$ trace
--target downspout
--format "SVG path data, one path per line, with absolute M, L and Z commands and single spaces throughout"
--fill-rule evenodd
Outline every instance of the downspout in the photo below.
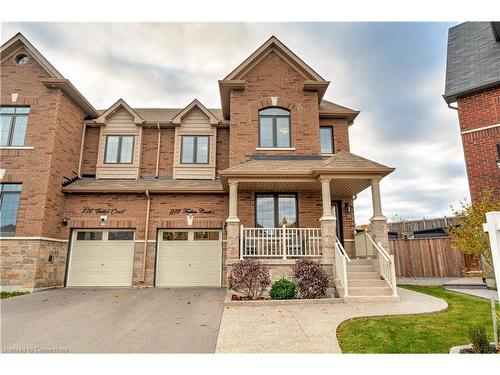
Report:
M 157 123 L 158 135 L 157 153 L 156 162 L 156 173 L 155 177 L 158 178 L 159 176 L 159 170 L 160 152 L 161 138 L 161 134 L 160 123 Z
M 451 109 L 458 111 L 458 107 L 453 106 L 449 103 L 446 105 Z
M 82 162 L 84 147 L 86 131 L 86 124 L 84 120 L 83 124 L 83 128 L 81 140 L 81 145 L 79 158 L 78 169 L 78 174 L 77 172 L 78 178 L 81 178 L 81 170 Z
M 148 239 L 149 226 L 150 208 L 150 203 L 151 199 L 149 194 L 149 190 L 146 190 L 145 192 L 147 199 L 146 219 L 145 226 L 144 244 L 143 253 L 143 260 L 142 271 L 141 284 L 143 284 L 145 280 L 146 266 L 146 262 Z

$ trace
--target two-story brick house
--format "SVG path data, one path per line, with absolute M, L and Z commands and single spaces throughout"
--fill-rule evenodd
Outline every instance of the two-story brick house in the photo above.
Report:
M 20 33 L 1 46 L 2 82 L 1 212 L 2 286 L 32 288 L 55 286 L 83 287 L 130 286 L 221 286 L 233 264 L 246 257 L 256 258 L 270 266 L 274 278 L 289 274 L 291 267 L 300 256 L 318 259 L 332 277 L 340 295 L 396 298 L 393 264 L 384 249 L 388 246 L 386 219 L 382 214 L 379 181 L 394 169 L 350 153 L 348 131 L 359 112 L 323 99 L 329 83 L 273 36 L 219 83 L 221 109 L 209 109 L 195 99 L 184 108 L 135 108 L 121 98 L 107 110 L 97 111 Z M 354 260 L 354 216 L 353 201 L 357 194 L 368 187 L 372 188 L 373 208 L 370 230 L 378 260 Z
M 491 191 L 493 198 L 500 199 L 500 22 L 466 22 L 449 29 L 445 93 L 443 97 L 450 107 L 457 110 L 472 202 L 480 201 L 485 190 Z M 450 105 L 456 102 L 456 108 Z

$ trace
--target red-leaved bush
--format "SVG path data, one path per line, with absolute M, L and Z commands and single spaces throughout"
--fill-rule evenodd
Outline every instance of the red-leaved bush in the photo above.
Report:
M 256 299 L 262 295 L 271 283 L 271 276 L 268 267 L 258 261 L 251 259 L 245 259 L 235 264 L 232 268 L 228 278 L 228 284 L 229 288 L 242 295 L 254 299 Z
M 328 287 L 329 279 L 328 275 L 325 270 L 321 267 L 320 263 L 309 259 L 299 259 L 293 267 L 294 277 L 297 283 L 301 298 L 322 298 L 326 296 L 326 292 Z

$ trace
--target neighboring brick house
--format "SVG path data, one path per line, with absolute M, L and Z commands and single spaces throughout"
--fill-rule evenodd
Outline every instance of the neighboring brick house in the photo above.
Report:
M 269 265 L 274 279 L 289 274 L 297 258 L 310 257 L 319 260 L 331 276 L 341 296 L 397 299 L 393 267 L 387 253 L 387 224 L 381 208 L 379 180 L 395 170 L 350 153 L 348 131 L 359 112 L 322 99 L 330 84 L 273 36 L 219 83 L 222 109 L 209 109 L 195 99 L 184 108 L 134 108 L 121 98 L 107 110 L 97 111 L 20 33 L 1 46 L 2 87 L 1 206 L 2 288 L 140 286 L 222 286 L 233 263 L 245 258 L 255 258 Z M 347 262 L 354 251 L 354 218 L 353 201 L 357 194 L 371 186 L 373 199 L 373 215 L 369 229 L 381 259 Z
M 500 199 L 500 22 L 466 22 L 449 29 L 445 95 L 442 95 L 450 107 L 458 110 L 459 121 L 472 202 L 479 202 L 485 190 L 491 190 L 494 198 Z M 450 106 L 456 102 L 458 107 Z

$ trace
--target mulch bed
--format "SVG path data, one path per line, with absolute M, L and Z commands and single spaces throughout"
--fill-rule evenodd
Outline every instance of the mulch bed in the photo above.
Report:
M 264 300 L 268 300 L 271 298 L 259 297 L 255 299 L 254 299 L 250 297 L 244 296 L 239 296 L 235 294 L 232 294 L 231 300 L 234 301 L 247 301 Z

